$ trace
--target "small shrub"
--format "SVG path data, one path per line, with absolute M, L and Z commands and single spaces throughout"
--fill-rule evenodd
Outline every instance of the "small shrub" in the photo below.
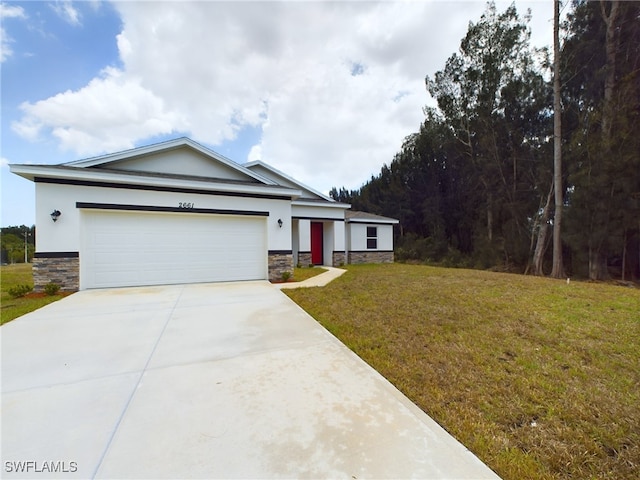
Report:
M 282 278 L 283 282 L 287 282 L 291 276 L 291 272 L 287 271 L 284 271 L 282 274 Z
M 17 298 L 22 297 L 33 290 L 33 286 L 28 285 L 24 284 L 20 285 L 20 284 L 9 288 L 8 291 L 9 295 L 13 298 Z
M 44 286 L 44 290 L 47 295 L 50 296 L 56 295 L 60 289 L 60 285 L 52 282 L 50 283 L 49 283 Z

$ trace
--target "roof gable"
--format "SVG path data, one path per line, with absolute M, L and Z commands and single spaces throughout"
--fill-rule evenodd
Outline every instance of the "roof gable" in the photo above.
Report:
M 302 198 L 299 200 L 319 200 L 327 202 L 335 203 L 335 200 L 305 185 L 271 166 L 261 161 L 252 161 L 243 165 L 248 169 L 260 175 L 260 176 L 281 186 L 287 187 L 302 191 Z
M 186 138 L 179 139 L 108 155 L 64 164 L 64 166 L 85 168 L 95 170 L 109 169 L 130 172 L 150 173 L 168 175 L 184 175 L 236 181 L 241 181 L 274 185 L 273 181 L 261 177 L 250 170 Z

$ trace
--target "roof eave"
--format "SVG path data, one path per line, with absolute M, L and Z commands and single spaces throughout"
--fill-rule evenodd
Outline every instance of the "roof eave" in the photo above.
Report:
M 345 218 L 346 223 L 359 223 L 380 224 L 399 224 L 399 220 L 390 218 L 383 217 L 379 218 L 350 218 Z
M 314 201 L 305 201 L 304 199 L 298 198 L 292 202 L 292 205 L 301 206 L 323 207 L 345 209 L 343 210 L 347 210 L 352 206 L 349 204 L 341 203 L 333 201 L 318 202 Z
M 222 192 L 252 193 L 279 196 L 296 199 L 302 195 L 301 191 L 275 185 L 253 184 L 229 184 L 209 179 L 197 180 L 190 180 L 168 177 L 162 178 L 145 176 L 144 172 L 134 175 L 129 174 L 125 175 L 116 173 L 78 167 L 69 167 L 62 170 L 57 170 L 46 165 L 10 164 L 10 172 L 32 181 L 37 177 L 100 182 L 138 185 L 166 187 L 189 188 Z

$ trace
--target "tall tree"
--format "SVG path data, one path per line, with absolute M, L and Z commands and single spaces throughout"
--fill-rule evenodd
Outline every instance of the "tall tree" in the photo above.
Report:
M 579 2 L 569 19 L 568 37 L 563 48 L 567 72 L 563 94 L 568 108 L 565 116 L 572 126 L 569 142 L 571 160 L 569 181 L 570 192 L 568 212 L 567 238 L 572 249 L 575 269 L 581 269 L 590 279 L 599 280 L 608 278 L 610 261 L 621 263 L 621 271 L 628 268 L 627 250 L 636 251 L 640 236 L 637 220 L 640 211 L 635 192 L 640 191 L 640 141 L 636 132 L 640 119 L 640 5 L 636 2 L 603 2 Z M 640 265 L 629 273 L 640 275 Z
M 407 137 L 401 151 L 360 189 L 355 191 L 334 190 L 331 195 L 351 203 L 353 207 L 401 219 L 403 236 L 397 244 L 404 257 L 481 267 L 506 266 L 519 269 L 532 264 L 534 273 L 541 274 L 552 265 L 552 256 L 545 253 L 550 242 L 551 223 L 558 229 L 569 255 L 561 265 L 571 269 L 571 274 L 603 278 L 609 265 L 620 269 L 620 275 L 640 276 L 640 139 L 637 128 L 640 123 L 640 2 L 620 2 L 614 11 L 614 4 L 573 0 L 559 56 L 555 55 L 554 82 L 547 82 L 541 74 L 534 52 L 528 45 L 528 30 L 512 6 L 499 15 L 491 3 L 479 22 L 470 25 L 457 53 L 449 58 L 443 70 L 426 79 L 427 88 L 438 104 L 438 109 L 425 109 L 426 117 L 418 132 Z M 562 139 L 561 163 L 554 174 L 551 157 Z M 552 83 L 562 82 L 562 105 L 553 96 Z M 558 3 L 555 7 L 556 53 L 558 49 Z M 555 113 L 561 113 L 561 130 L 551 114 L 555 104 Z M 562 246 L 556 234 L 555 246 Z
M 603 95 L 603 103 L 601 109 L 601 152 L 607 159 L 612 157 L 612 137 L 611 133 L 614 111 L 614 100 L 613 96 L 616 80 L 616 53 L 618 49 L 618 39 L 616 22 L 619 6 L 618 0 L 607 2 L 600 0 L 601 15 L 606 28 L 605 45 L 605 75 Z M 607 265 L 607 243 L 603 241 L 589 247 L 589 278 L 594 280 L 605 279 L 609 277 Z M 606 212 L 607 222 L 610 217 L 610 212 Z M 611 4 L 607 13 L 607 3 Z
M 606 27 L 606 35 L 605 48 L 606 56 L 604 90 L 604 104 L 602 110 L 602 122 L 601 122 L 603 141 L 603 145 L 606 153 L 610 153 L 611 141 L 611 129 L 614 112 L 614 98 L 613 98 L 616 81 L 616 54 L 619 47 L 619 37 L 618 33 L 617 19 L 619 8 L 619 0 L 610 1 L 600 0 L 601 15 Z
M 554 192 L 555 177 L 552 183 L 544 205 L 539 211 L 540 213 L 535 217 L 534 226 L 531 239 L 531 243 L 536 242 L 534 252 L 532 264 L 533 274 L 539 276 L 544 276 L 544 260 L 546 251 L 548 247 L 548 236 L 551 206 Z
M 563 261 L 561 229 L 563 204 L 562 157 L 561 97 L 560 80 L 560 39 L 559 34 L 560 0 L 554 0 L 554 29 L 553 50 L 554 58 L 553 85 L 554 107 L 554 185 L 555 210 L 553 225 L 553 259 L 551 276 L 555 278 L 563 278 L 565 275 Z
M 539 128 L 544 122 L 542 113 L 546 107 L 546 86 L 535 61 L 534 52 L 529 44 L 530 32 L 525 21 L 520 18 L 513 4 L 500 14 L 491 2 L 479 22 L 471 24 L 458 52 L 449 58 L 444 69 L 426 80 L 428 91 L 436 100 L 446 122 L 454 133 L 459 149 L 473 168 L 476 185 L 470 187 L 482 194 L 477 205 L 476 245 L 484 249 L 489 257 L 499 254 L 505 263 L 512 263 L 516 257 L 525 261 L 529 254 L 530 225 L 527 219 L 539 204 L 529 193 L 537 175 L 532 160 L 537 154 L 534 145 L 539 144 L 546 135 Z

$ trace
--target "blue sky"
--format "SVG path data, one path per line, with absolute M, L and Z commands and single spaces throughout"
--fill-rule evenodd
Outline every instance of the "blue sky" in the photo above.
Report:
M 240 163 L 260 158 L 315 188 L 326 192 L 333 186 L 359 187 L 400 149 L 404 137 L 417 130 L 423 118 L 422 107 L 430 102 L 423 80 L 443 67 L 447 57 L 456 51 L 470 21 L 476 21 L 485 9 L 484 1 L 360 2 L 206 2 L 2 1 L 1 125 L 1 148 L 2 226 L 34 223 L 34 184 L 10 173 L 7 163 L 60 163 L 131 148 L 185 135 Z M 533 42 L 538 46 L 551 42 L 552 0 L 516 3 L 521 14 L 532 7 Z M 497 2 L 501 11 L 509 4 Z
M 61 152 L 55 139 L 44 137 L 36 141 L 26 141 L 12 130 L 12 123 L 21 117 L 20 105 L 25 102 L 49 98 L 61 92 L 80 88 L 85 85 L 104 68 L 105 64 L 117 64 L 119 60 L 115 37 L 121 29 L 121 21 L 115 9 L 109 4 L 103 4 L 97 8 L 88 2 L 75 4 L 80 16 L 76 23 L 61 11 L 62 3 L 29 1 L 25 2 L 3 2 L 3 9 L 8 8 L 14 11 L 2 17 L 3 41 L 3 58 L 9 50 L 8 58 L 3 59 L 1 72 L 2 170 L 2 226 L 21 224 L 31 225 L 34 221 L 34 189 L 32 183 L 10 173 L 5 163 L 59 163 L 72 160 L 77 156 L 71 151 Z

